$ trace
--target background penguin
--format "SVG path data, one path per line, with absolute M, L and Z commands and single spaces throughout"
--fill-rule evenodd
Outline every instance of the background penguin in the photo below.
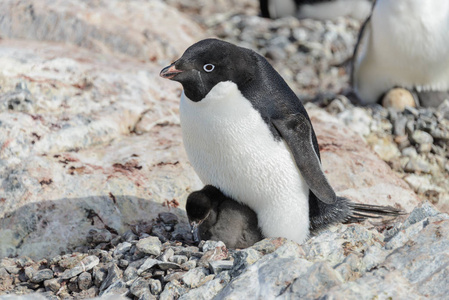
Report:
M 190 161 L 203 183 L 217 187 L 228 197 L 246 205 L 256 212 L 260 229 L 265 237 L 285 237 L 302 244 L 310 234 L 310 216 L 319 219 L 322 225 L 344 221 L 351 217 L 353 209 L 346 200 L 337 197 L 322 171 L 317 140 L 307 113 L 298 98 L 281 77 L 264 58 L 253 51 L 217 39 L 207 39 L 190 46 L 180 59 L 161 71 L 161 76 L 181 83 L 184 89 L 180 104 L 180 117 L 184 146 Z M 384 209 L 387 214 L 396 210 Z
M 274 19 L 289 16 L 295 16 L 301 19 L 306 18 L 310 18 L 323 20 L 330 19 L 335 19 L 342 16 L 351 17 L 360 20 L 364 20 L 370 15 L 372 3 L 370 0 L 259 0 L 262 17 L 270 18 Z
M 445 98 L 449 98 L 449 26 L 449 1 L 445 0 L 377 0 L 370 17 L 362 27 L 360 32 L 353 59 L 353 68 L 351 77 L 352 85 L 356 94 L 363 105 L 377 102 L 382 95 L 394 87 L 402 87 L 418 93 L 419 104 L 423 106 L 438 106 Z
M 206 185 L 202 190 L 191 193 L 187 199 L 186 210 L 192 229 L 195 243 L 204 240 L 212 240 L 223 241 L 228 248 L 246 248 L 263 239 L 261 232 L 258 226 L 257 215 L 248 207 L 237 202 L 221 193 L 218 189 L 210 185 Z

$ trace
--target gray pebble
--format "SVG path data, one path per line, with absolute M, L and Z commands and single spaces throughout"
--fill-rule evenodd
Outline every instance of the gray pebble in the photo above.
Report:
M 44 282 L 44 286 L 46 289 L 56 293 L 57 292 L 58 292 L 61 286 L 61 285 L 58 279 L 54 278 L 53 279 L 45 280 Z
M 161 251 L 161 242 L 158 237 L 151 236 L 146 238 L 139 240 L 137 244 L 136 243 L 137 248 L 140 252 L 148 254 L 157 256 L 160 255 Z
M 426 160 L 419 156 L 415 156 L 417 157 L 411 157 L 409 161 L 405 166 L 404 170 L 408 172 L 415 172 L 430 173 L 431 169 L 430 165 Z
M 209 275 L 209 274 L 208 270 L 202 267 L 199 267 L 188 271 L 182 278 L 182 280 L 186 286 L 190 288 L 194 288 L 197 287 L 200 282 L 205 276 Z
M 226 247 L 224 243 L 220 241 L 216 241 L 208 240 L 210 241 L 205 241 L 203 245 L 201 246 L 200 246 L 202 251 L 205 252 L 212 250 L 213 250 L 218 247 L 220 248 L 222 247 Z
M 161 270 L 176 269 L 180 269 L 181 267 L 180 265 L 175 263 L 169 262 L 160 262 L 159 261 L 158 266 Z
M 160 219 L 163 223 L 169 225 L 167 224 L 174 225 L 178 223 L 178 218 L 175 214 L 167 212 L 161 212 L 163 213 L 159 213 L 159 215 L 158 215 Z
M 209 263 L 209 267 L 210 271 L 214 274 L 217 274 L 225 270 L 229 270 L 232 269 L 233 265 L 233 261 L 225 260 L 220 260 L 218 261 L 210 261 Z
M 169 249 L 166 249 L 162 255 L 161 254 L 160 260 L 165 262 L 170 261 L 170 260 L 173 256 L 174 254 L 174 250 L 171 248 L 167 248 Z
M 92 256 L 88 256 L 81 260 L 79 264 L 77 264 L 74 268 L 66 270 L 61 276 L 62 279 L 68 279 L 76 276 L 83 272 L 88 271 L 95 267 L 95 266 L 99 264 L 99 258 L 95 256 L 91 255 Z
M 144 279 L 139 277 L 133 282 L 130 288 L 130 292 L 135 296 L 137 297 L 141 297 L 145 292 L 150 291 L 149 284 L 149 282 L 148 281 Z
M 159 264 L 157 263 L 161 262 L 157 260 L 152 258 L 149 258 L 145 260 L 145 261 L 140 267 L 137 271 L 138 276 L 139 275 L 148 270 Z
M 102 243 L 106 243 L 111 241 L 112 239 L 112 233 L 106 229 L 104 229 L 92 228 L 88 233 L 87 239 L 89 242 L 97 244 Z
M 107 269 L 104 267 L 102 267 L 98 266 L 93 269 L 93 274 L 94 282 L 95 286 L 100 287 L 100 286 L 105 279 L 107 275 Z
M 40 283 L 46 280 L 53 278 L 53 271 L 49 269 L 44 269 L 36 272 L 35 272 L 30 280 L 33 283 Z
M 78 277 L 78 286 L 80 290 L 87 290 L 91 287 L 92 283 L 92 275 L 88 272 L 82 272 Z
M 115 249 L 114 252 L 115 256 L 117 254 L 124 254 L 130 250 L 132 246 L 132 244 L 128 242 L 124 242 L 119 244 L 118 244 Z
M 169 260 L 169 261 L 177 264 L 181 264 L 179 265 L 186 263 L 188 260 L 187 256 L 181 255 L 176 255 L 172 256 Z
M 111 262 L 108 267 L 107 274 L 106 278 L 104 280 L 101 284 L 100 289 L 100 293 L 107 290 L 112 285 L 119 281 L 122 276 L 122 272 L 115 263 Z M 115 288 L 119 289 L 122 287 L 120 286 L 116 286 Z
M 160 281 L 155 279 L 150 279 L 149 282 L 149 286 L 152 294 L 157 295 L 159 295 L 160 294 L 162 290 L 162 286 Z
M 428 133 L 424 131 L 419 130 L 415 130 L 417 131 L 414 131 L 411 137 L 412 142 L 416 143 L 417 144 L 432 144 L 433 142 L 433 137 Z
M 36 271 L 33 267 L 27 267 L 24 269 L 24 273 L 25 275 L 27 280 L 31 279 Z

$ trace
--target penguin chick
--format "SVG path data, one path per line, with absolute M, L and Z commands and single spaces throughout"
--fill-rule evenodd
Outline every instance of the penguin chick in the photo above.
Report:
M 257 216 L 255 212 L 245 205 L 240 204 L 232 199 L 225 196 L 220 190 L 210 185 L 206 185 L 202 190 L 191 193 L 187 199 L 186 210 L 192 229 L 195 243 L 201 240 L 214 240 L 224 242 L 228 248 L 246 248 L 263 239 L 261 232 L 258 226 Z
M 374 5 L 370 16 L 360 30 L 358 41 L 354 52 L 351 76 L 351 84 L 361 104 L 370 104 L 378 102 L 383 95 L 393 88 L 399 87 L 418 92 L 418 105 L 425 106 L 438 106 L 445 99 L 449 99 L 449 0 L 377 0 Z

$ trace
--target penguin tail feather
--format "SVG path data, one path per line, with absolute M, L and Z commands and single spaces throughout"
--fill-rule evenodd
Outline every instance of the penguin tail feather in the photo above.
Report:
M 399 209 L 389 206 L 385 206 L 362 204 L 353 202 L 349 200 L 348 205 L 350 208 L 352 213 L 349 215 L 345 221 L 345 223 L 352 223 L 361 222 L 369 218 L 376 219 L 387 217 L 397 217 L 406 214 L 405 212 Z

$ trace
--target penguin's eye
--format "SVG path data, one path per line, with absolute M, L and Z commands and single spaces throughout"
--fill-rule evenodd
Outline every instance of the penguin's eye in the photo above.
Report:
M 212 64 L 205 64 L 203 67 L 204 71 L 208 72 L 212 72 L 214 70 L 215 66 Z

